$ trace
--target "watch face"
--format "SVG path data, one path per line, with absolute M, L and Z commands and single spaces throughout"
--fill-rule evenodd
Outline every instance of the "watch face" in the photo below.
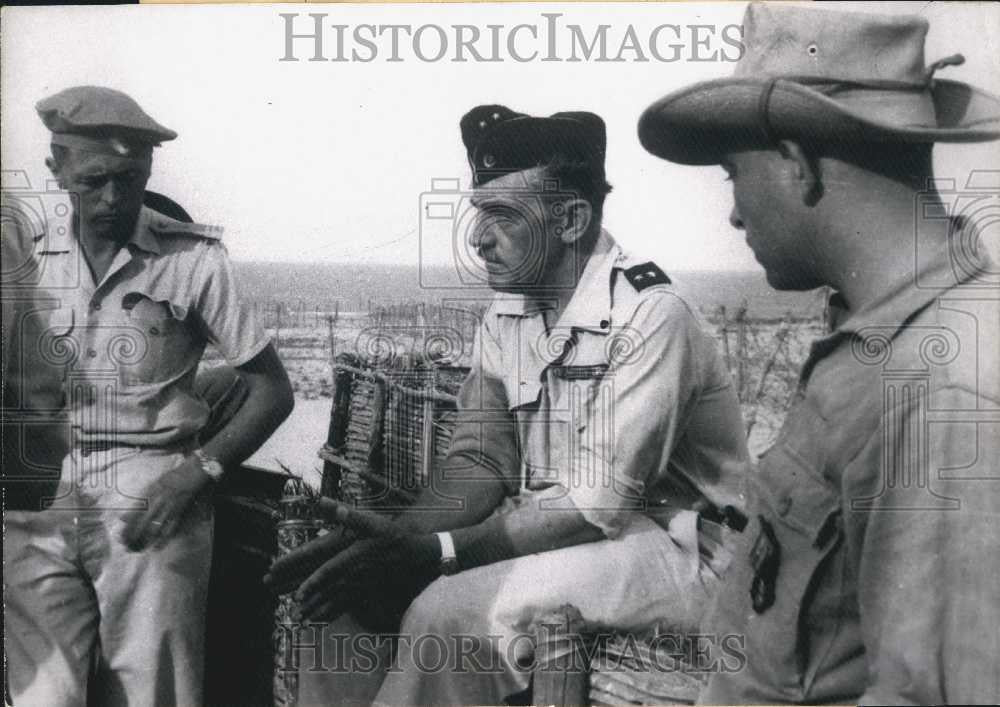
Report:
M 202 471 L 216 481 L 224 474 L 224 468 L 220 462 L 214 458 L 208 457 L 202 453 L 196 453 Z
M 204 465 L 205 472 L 214 479 L 218 480 L 224 474 L 224 467 L 218 461 L 212 461 Z

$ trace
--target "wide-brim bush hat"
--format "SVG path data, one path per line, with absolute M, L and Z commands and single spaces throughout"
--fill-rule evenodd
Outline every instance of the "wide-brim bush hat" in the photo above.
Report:
M 1000 98 L 964 83 L 935 78 L 936 70 L 965 61 L 959 53 L 926 66 L 923 49 L 929 25 L 924 17 L 820 10 L 795 5 L 751 3 L 744 16 L 743 52 L 732 77 L 701 82 L 674 92 L 653 103 L 643 112 L 638 125 L 639 140 L 649 152 L 666 160 L 686 164 L 717 164 L 725 153 L 740 145 L 771 144 L 782 138 L 818 142 L 978 142 L 1000 138 Z

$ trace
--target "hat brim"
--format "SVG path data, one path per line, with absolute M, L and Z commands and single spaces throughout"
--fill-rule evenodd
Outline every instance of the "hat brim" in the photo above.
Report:
M 777 81 L 768 102 L 768 127 L 761 124 L 760 99 L 770 82 L 766 79 L 732 77 L 699 83 L 672 93 L 650 105 L 641 116 L 638 126 L 640 143 L 652 154 L 673 162 L 692 165 L 718 164 L 726 153 L 746 146 L 767 144 L 770 136 L 829 142 L 859 142 L 863 141 L 913 143 L 942 142 L 980 142 L 1000 138 L 1000 98 L 960 82 L 936 79 L 931 92 L 938 122 L 936 126 L 888 124 L 872 120 L 853 111 L 849 107 L 807 86 L 789 81 Z

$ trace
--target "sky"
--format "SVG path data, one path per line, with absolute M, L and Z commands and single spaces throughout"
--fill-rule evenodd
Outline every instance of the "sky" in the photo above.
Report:
M 157 120 L 181 135 L 156 151 L 150 187 L 180 201 L 198 221 L 221 225 L 232 257 L 249 260 L 381 264 L 450 263 L 451 239 L 421 222 L 421 196 L 444 178 L 468 183 L 467 164 L 458 129 L 459 117 L 474 105 L 499 102 L 521 112 L 545 115 L 564 110 L 591 110 L 603 116 L 608 130 L 607 173 L 615 189 L 607 203 L 605 225 L 622 244 L 671 270 L 752 270 L 758 267 L 739 234 L 728 224 L 731 196 L 722 169 L 674 166 L 645 153 L 636 136 L 636 122 L 643 109 L 658 97 L 695 81 L 730 75 L 734 64 L 720 60 L 729 48 L 721 40 L 722 27 L 740 23 L 745 4 L 502 4 L 465 5 L 135 6 L 4 8 L 2 54 L 2 169 L 25 171 L 33 187 L 45 189 L 48 134 L 32 107 L 40 99 L 73 84 L 101 84 L 128 92 Z M 374 62 L 310 61 L 312 40 L 294 40 L 296 61 L 285 61 L 285 13 L 297 13 L 295 32 L 311 30 L 308 12 L 328 13 L 323 25 L 346 24 L 348 36 L 360 25 L 423 24 L 452 25 L 502 26 L 505 37 L 518 23 L 545 30 L 544 13 L 557 13 L 559 56 L 570 57 L 567 25 L 578 24 L 589 38 L 602 23 L 608 25 L 609 55 L 614 55 L 631 26 L 642 42 L 662 23 L 681 26 L 680 57 L 672 62 L 515 61 L 505 52 L 502 62 L 420 61 L 404 37 L 399 62 L 386 61 L 389 45 L 380 39 Z M 967 63 L 939 74 L 1000 94 L 1000 4 L 900 3 L 877 10 L 921 14 L 930 20 L 927 61 L 962 51 Z M 971 170 L 1000 167 L 1000 145 L 938 147 L 938 174 L 964 186 Z M 324 30 L 324 53 L 333 57 L 334 29 Z M 707 47 L 694 47 L 694 31 L 711 36 Z M 421 45 L 431 55 L 437 48 L 430 31 Z M 713 30 L 690 30 L 690 25 L 711 25 Z

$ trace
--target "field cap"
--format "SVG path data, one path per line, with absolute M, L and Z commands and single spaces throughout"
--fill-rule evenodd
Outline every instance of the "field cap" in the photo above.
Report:
M 889 142 L 910 143 L 987 141 L 1000 137 L 1000 98 L 960 82 L 934 78 L 938 70 L 965 62 L 959 53 L 925 66 L 924 52 L 928 21 L 916 15 L 889 15 L 821 10 L 790 5 L 751 3 L 744 16 L 744 51 L 732 77 L 701 82 L 671 93 L 646 108 L 638 123 L 639 140 L 648 151 L 666 160 L 687 164 L 715 164 L 734 145 L 771 144 L 785 138 L 822 142 Z
M 150 155 L 152 148 L 177 137 L 177 133 L 157 123 L 127 94 L 109 88 L 96 86 L 78 86 L 69 88 L 37 102 L 36 109 L 43 122 L 52 133 L 52 144 L 115 156 L 141 158 Z
M 560 112 L 547 117 L 538 117 L 516 112 L 502 105 L 481 105 L 472 109 L 461 118 L 460 127 L 475 185 L 479 186 L 506 174 L 549 164 L 557 158 L 586 163 L 595 177 L 603 179 L 605 174 L 606 132 L 604 121 L 592 112 Z

